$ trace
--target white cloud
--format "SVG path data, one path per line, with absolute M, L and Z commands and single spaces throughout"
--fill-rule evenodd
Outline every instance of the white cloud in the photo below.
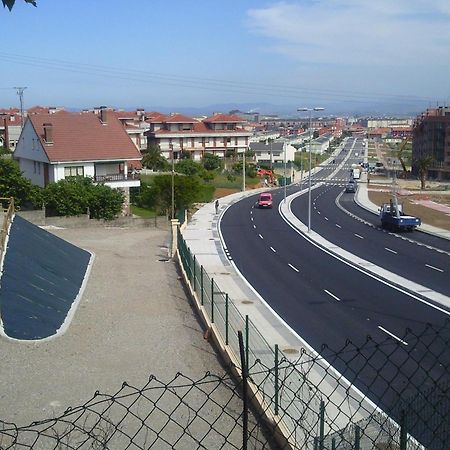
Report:
M 448 25 L 450 17 L 450 2 L 446 0 L 382 0 L 304 0 L 279 2 L 264 8 L 249 10 L 247 16 L 248 26 L 253 32 L 271 39 L 268 49 L 304 63 L 372 66 L 377 65 L 413 67 L 428 65 L 428 70 L 449 65 L 450 57 L 450 29 Z

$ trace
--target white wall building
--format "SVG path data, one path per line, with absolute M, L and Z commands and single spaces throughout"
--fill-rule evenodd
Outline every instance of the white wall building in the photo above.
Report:
M 252 133 L 243 128 L 244 121 L 238 116 L 233 115 L 217 114 L 203 120 L 199 120 L 179 114 L 167 116 L 160 114 L 150 119 L 150 130 L 146 132 L 147 140 L 149 145 L 155 144 L 159 146 L 162 155 L 171 160 L 173 155 L 181 151 L 190 153 L 192 159 L 201 160 L 205 152 L 212 153 L 220 157 L 224 157 L 230 153 L 236 154 L 244 152 L 248 147 Z

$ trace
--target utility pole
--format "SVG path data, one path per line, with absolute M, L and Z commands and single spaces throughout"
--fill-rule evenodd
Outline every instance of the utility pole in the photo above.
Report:
M 27 87 L 14 87 L 15 90 L 16 88 L 16 92 L 19 97 L 20 101 L 20 105 L 21 123 L 21 128 L 23 128 L 24 117 L 23 102 L 23 94 L 25 89 L 27 89 Z
M 244 193 L 246 189 L 245 184 L 245 179 L 246 175 L 245 168 L 246 161 L 245 160 L 245 153 L 246 149 L 244 149 L 243 152 L 243 175 L 242 186 L 242 190 Z

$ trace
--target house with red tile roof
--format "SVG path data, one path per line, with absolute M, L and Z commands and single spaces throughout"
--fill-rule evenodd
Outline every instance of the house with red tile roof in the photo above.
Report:
M 91 177 L 94 182 L 100 182 L 115 188 L 121 188 L 127 196 L 130 187 L 140 186 L 140 180 L 130 169 L 132 165 L 140 165 L 141 154 L 131 140 L 118 118 L 109 110 L 103 108 L 98 116 L 91 112 L 73 113 L 62 111 L 55 113 L 37 113 L 28 115 L 13 157 L 18 160 L 23 174 L 35 184 L 41 186 L 73 176 L 82 176 Z
M 22 127 L 21 126 L 21 117 L 20 110 L 13 108 L 8 109 L 0 109 L 0 146 L 4 146 L 13 152 L 18 142 Z
M 204 154 L 208 152 L 223 157 L 230 153 L 236 154 L 245 152 L 249 145 L 249 138 L 253 133 L 243 128 L 246 121 L 236 115 L 216 114 L 210 117 L 200 120 L 181 114 L 176 113 L 167 116 L 159 113 L 146 113 L 151 128 L 146 133 L 148 145 L 155 144 L 159 146 L 162 155 L 170 160 L 180 152 L 188 152 L 193 160 L 201 160 Z

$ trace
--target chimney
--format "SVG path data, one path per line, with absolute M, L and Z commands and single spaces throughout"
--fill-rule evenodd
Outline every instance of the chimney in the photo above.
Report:
M 106 107 L 101 107 L 100 112 L 100 119 L 102 123 L 103 124 L 107 124 L 108 115 L 108 111 Z
M 45 123 L 43 124 L 44 132 L 44 140 L 46 144 L 52 144 L 53 142 L 53 127 L 51 123 Z
M 9 148 L 9 131 L 8 126 L 7 117 L 4 117 L 4 148 L 8 150 Z

